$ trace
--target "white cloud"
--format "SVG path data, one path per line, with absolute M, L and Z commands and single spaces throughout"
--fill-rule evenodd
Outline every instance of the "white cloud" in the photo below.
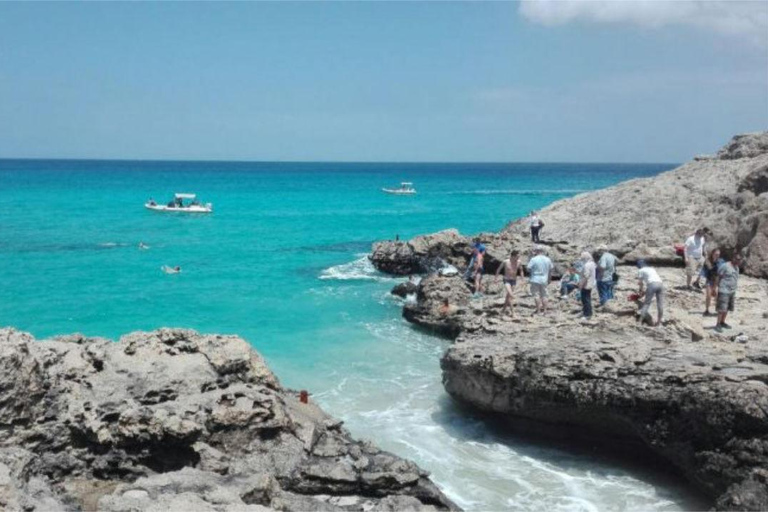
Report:
M 520 3 L 519 11 L 526 19 L 548 26 L 553 26 L 576 22 L 631 24 L 651 28 L 656 28 L 669 25 L 687 25 L 723 34 L 744 38 L 761 46 L 768 46 L 768 3 L 763 1 L 709 0 L 525 0 Z

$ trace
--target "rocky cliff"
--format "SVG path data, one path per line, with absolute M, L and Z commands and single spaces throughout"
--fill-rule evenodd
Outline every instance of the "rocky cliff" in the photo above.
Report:
M 678 168 L 652 178 L 635 179 L 601 190 L 558 201 L 540 211 L 540 217 L 546 223 L 541 233 L 543 242 L 551 247 L 550 256 L 560 265 L 576 258 L 580 252 L 604 244 L 627 263 L 643 258 L 658 264 L 676 264 L 680 259 L 675 255 L 674 244 L 681 243 L 699 227 L 707 227 L 712 231 L 714 244 L 725 249 L 740 248 L 745 250 L 745 272 L 749 275 L 768 278 L 768 139 L 768 132 L 737 136 L 714 157 L 701 157 Z M 512 222 L 498 233 L 481 233 L 471 238 L 452 230 L 416 238 L 407 242 L 386 241 L 374 244 L 370 259 L 380 271 L 401 275 L 428 271 L 440 260 L 464 266 L 470 257 L 473 238 L 483 241 L 488 248 L 486 271 L 494 271 L 513 246 L 527 253 L 531 245 L 526 219 L 520 219 Z
M 668 462 L 720 510 L 768 510 L 768 281 L 768 138 L 768 132 L 735 137 L 716 157 L 703 157 L 654 178 L 632 180 L 604 190 L 559 201 L 541 211 L 549 254 L 559 266 L 575 260 L 580 252 L 605 244 L 627 264 L 641 257 L 656 263 L 666 289 L 665 321 L 657 328 L 640 324 L 634 319 L 639 305 L 628 297 L 636 288 L 636 268 L 621 266 L 616 298 L 598 311 L 591 320 L 582 320 L 578 300 L 557 300 L 555 282 L 550 287 L 552 310 L 546 315 L 532 316 L 533 299 L 519 286 L 517 317 L 502 316 L 503 292 L 499 279 L 487 274 L 485 294 L 474 297 L 463 278 L 428 275 L 421 280 L 414 301 L 404 304 L 403 317 L 420 327 L 455 340 L 441 360 L 444 388 L 458 401 L 494 415 L 515 430 L 527 426 L 587 438 L 610 451 L 627 444 Z M 697 227 L 711 228 L 715 244 L 727 249 L 738 247 L 747 249 L 746 274 L 740 281 L 736 310 L 728 317 L 733 328 L 722 333 L 714 332 L 714 318 L 703 316 L 704 294 L 684 289 L 685 277 L 672 246 L 682 241 Z M 404 242 L 375 244 L 370 258 L 379 269 L 399 274 L 422 272 L 439 259 L 463 269 L 470 256 L 472 239 L 450 230 Z M 525 221 L 517 220 L 498 233 L 482 233 L 476 236 L 488 246 L 486 273 L 493 272 L 512 247 L 526 254 L 531 247 Z
M 129 334 L 117 342 L 73 336 L 38 342 L 29 335 L 10 329 L 0 329 L 0 508 L 8 510 L 94 510 L 117 511 L 156 510 L 348 510 L 442 510 L 456 508 L 415 464 L 355 439 L 338 422 L 311 403 L 302 403 L 296 393 L 283 388 L 258 354 L 243 340 L 234 336 L 202 335 L 183 329 Z
M 403 316 L 424 328 L 456 339 L 441 360 L 445 390 L 458 401 L 499 416 L 515 429 L 522 420 L 540 422 L 557 431 L 598 441 L 609 452 L 622 445 L 644 445 L 647 453 L 669 462 L 720 509 L 767 510 L 768 504 L 768 290 L 765 281 L 742 277 L 736 313 L 731 315 L 734 328 L 721 335 L 712 330 L 715 320 L 702 316 L 703 294 L 685 290 L 682 269 L 659 269 L 667 287 L 665 321 L 659 329 L 635 323 L 637 304 L 626 299 L 636 287 L 632 268 L 620 268 L 621 279 L 616 299 L 600 309 L 590 321 L 580 319 L 580 304 L 574 299 L 554 300 L 549 314 L 532 317 L 533 300 L 519 291 L 517 317 L 502 316 L 503 295 L 499 281 L 490 280 L 485 296 L 474 298 L 461 278 L 432 275 L 421 280 L 415 303 L 405 304 Z

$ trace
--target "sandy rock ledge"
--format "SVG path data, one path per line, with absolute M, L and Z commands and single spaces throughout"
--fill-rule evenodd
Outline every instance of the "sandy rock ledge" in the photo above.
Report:
M 190 330 L 166 329 L 128 334 L 118 342 L 76 335 L 38 342 L 28 334 L 8 328 L 0 330 L 0 509 L 8 510 L 203 511 L 315 510 L 332 511 L 457 510 L 416 464 L 352 438 L 339 422 L 311 403 L 301 404 L 295 392 L 282 388 L 261 357 L 237 336 L 202 335 Z

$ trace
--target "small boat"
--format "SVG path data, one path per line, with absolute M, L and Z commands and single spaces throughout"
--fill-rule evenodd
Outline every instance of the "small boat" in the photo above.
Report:
M 212 203 L 201 203 L 196 199 L 196 195 L 191 193 L 176 193 L 174 199 L 165 204 L 161 204 L 157 203 L 152 199 L 145 203 L 145 207 L 150 210 L 167 212 L 190 213 L 211 213 L 213 209 Z
M 382 191 L 386 193 L 398 195 L 413 195 L 417 193 L 413 187 L 411 182 L 402 182 L 399 188 L 383 188 Z

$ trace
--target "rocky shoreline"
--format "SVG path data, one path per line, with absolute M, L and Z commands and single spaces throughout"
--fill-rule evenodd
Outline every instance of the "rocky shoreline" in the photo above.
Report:
M 768 132 L 735 137 L 716 157 L 704 157 L 653 178 L 635 180 L 556 202 L 539 213 L 546 223 L 544 241 L 558 269 L 575 260 L 580 252 L 604 244 L 622 260 L 616 299 L 598 311 L 592 320 L 581 320 L 578 302 L 554 300 L 553 310 L 545 316 L 531 316 L 533 299 L 518 289 L 518 315 L 514 319 L 501 315 L 503 296 L 500 281 L 490 276 L 513 247 L 527 255 L 532 246 L 523 220 L 514 221 L 499 233 L 483 233 L 471 238 L 450 230 L 405 241 L 375 243 L 370 258 L 378 270 L 398 275 L 426 274 L 415 291 L 415 300 L 405 303 L 402 316 L 420 327 L 455 340 L 441 360 L 445 390 L 459 402 L 492 414 L 511 426 L 532 421 L 560 431 L 578 431 L 604 440 L 608 451 L 617 443 L 634 443 L 668 462 L 719 509 L 768 510 L 768 233 Z M 702 225 L 713 231 L 714 244 L 727 249 L 744 248 L 747 255 L 731 331 L 721 334 L 712 330 L 715 320 L 702 316 L 704 295 L 684 289 L 685 279 L 673 246 Z M 666 321 L 658 329 L 638 324 L 633 319 L 638 306 L 626 298 L 636 288 L 635 271 L 629 264 L 643 257 L 655 263 L 667 288 Z M 486 294 L 475 298 L 461 276 L 445 277 L 431 271 L 447 263 L 465 269 L 475 240 L 486 244 Z
M 235 336 L 202 335 L 190 330 L 168 329 L 124 335 L 118 342 L 75 335 L 40 341 L 25 333 L 6 328 L 0 330 L 0 507 L 5 510 L 102 510 L 106 511 L 165 510 L 225 511 L 300 510 L 346 511 L 459 510 L 429 479 L 427 473 L 411 462 L 381 450 L 369 442 L 354 440 L 340 422 L 309 401 L 303 404 L 299 393 L 283 388 L 262 359 L 244 340 Z

